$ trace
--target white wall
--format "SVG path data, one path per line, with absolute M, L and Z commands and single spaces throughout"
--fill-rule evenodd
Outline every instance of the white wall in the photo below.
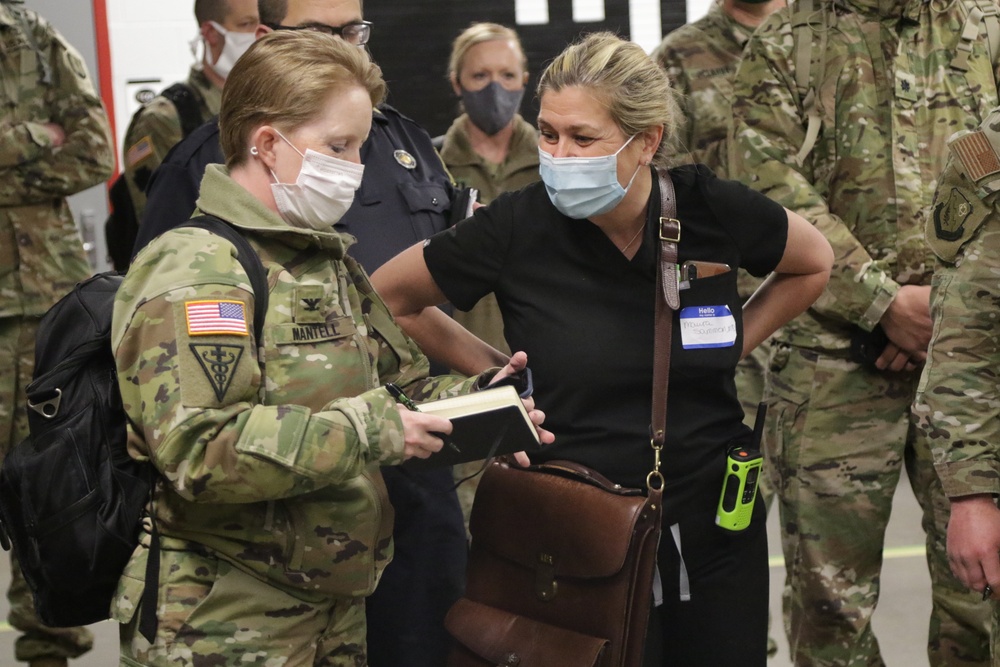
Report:
M 193 16 L 193 0 L 106 0 L 107 7 L 115 117 L 119 161 L 124 149 L 122 142 L 130 118 L 140 105 L 174 82 L 186 79 L 191 65 L 196 61 L 188 45 L 197 35 L 198 26 Z
M 687 20 L 690 23 L 702 18 L 708 11 L 714 0 L 686 0 Z

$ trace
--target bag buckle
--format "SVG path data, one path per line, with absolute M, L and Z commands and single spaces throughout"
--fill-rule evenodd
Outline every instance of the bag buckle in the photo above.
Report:
M 538 563 L 536 571 L 535 586 L 536 594 L 539 599 L 547 602 L 553 600 L 557 593 L 558 585 L 555 579 L 554 556 L 544 553 L 538 553 Z
M 54 389 L 55 394 L 53 397 L 38 403 L 32 403 L 29 399 L 27 402 L 29 407 L 46 419 L 53 419 L 58 413 L 62 393 L 61 389 Z

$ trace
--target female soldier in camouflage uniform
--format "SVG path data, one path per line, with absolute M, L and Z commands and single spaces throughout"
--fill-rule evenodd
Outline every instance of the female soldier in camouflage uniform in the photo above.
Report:
M 392 555 L 392 515 L 378 467 L 439 449 L 442 441 L 429 432 L 450 432 L 450 422 L 401 409 L 382 386 L 391 380 L 417 400 L 471 390 L 476 381 L 450 376 L 427 379 L 428 360 L 397 327 L 361 269 L 345 252 L 352 239 L 333 232 L 333 225 L 350 205 L 362 175 L 359 150 L 370 130 L 373 108 L 386 91 L 379 70 L 362 50 L 326 35 L 306 31 L 275 33 L 257 42 L 234 67 L 224 91 L 219 125 L 226 166 L 208 167 L 197 208 L 237 226 L 255 247 L 267 271 L 270 293 L 262 340 L 252 339 L 253 297 L 232 245 L 199 229 L 173 229 L 152 242 L 137 257 L 118 294 L 113 335 L 125 408 L 133 424 L 129 443 L 135 456 L 148 456 L 162 475 L 153 503 L 161 560 L 157 600 L 158 629 L 152 646 L 136 633 L 136 612 L 148 548 L 139 547 L 123 577 L 114 611 L 123 628 L 122 663 L 150 665 L 201 664 L 366 665 L 364 597 L 371 593 Z

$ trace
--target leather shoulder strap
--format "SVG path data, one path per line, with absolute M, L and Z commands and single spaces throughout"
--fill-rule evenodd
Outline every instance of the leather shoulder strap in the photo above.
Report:
M 659 249 L 655 311 L 653 394 L 651 425 L 651 444 L 656 454 L 654 469 L 647 478 L 647 484 L 652 492 L 654 479 L 658 479 L 661 490 L 663 485 L 663 478 L 660 472 L 660 452 L 664 443 L 667 408 L 673 312 L 679 308 L 678 273 L 678 246 L 681 235 L 681 222 L 677 219 L 675 190 L 669 173 L 665 170 L 656 170 L 660 188 L 660 213 L 658 229 Z

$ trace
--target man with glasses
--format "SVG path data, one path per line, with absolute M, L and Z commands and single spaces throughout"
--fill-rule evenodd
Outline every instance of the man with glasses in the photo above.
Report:
M 395 555 L 373 596 L 368 599 L 368 664 L 372 667 L 438 667 L 444 663 L 450 642 L 442 625 L 445 612 L 462 593 L 467 552 L 465 528 L 449 468 L 416 472 L 391 467 L 382 470 L 396 516 L 394 533 Z M 426 131 L 391 107 L 382 104 L 374 110 L 370 136 L 360 150 L 366 173 L 351 207 L 334 229 L 357 237 L 347 252 L 370 274 L 394 255 L 465 217 L 467 203 L 452 205 L 460 196 L 436 152 Z M 175 147 L 153 175 L 147 190 L 147 206 L 139 227 L 135 253 L 157 235 L 188 220 L 195 206 L 201 178 L 207 164 L 225 162 L 218 141 L 218 124 L 214 119 L 191 134 Z M 363 47 L 371 36 L 373 25 L 363 20 L 360 0 L 258 0 L 258 38 L 272 30 L 315 30 Z

